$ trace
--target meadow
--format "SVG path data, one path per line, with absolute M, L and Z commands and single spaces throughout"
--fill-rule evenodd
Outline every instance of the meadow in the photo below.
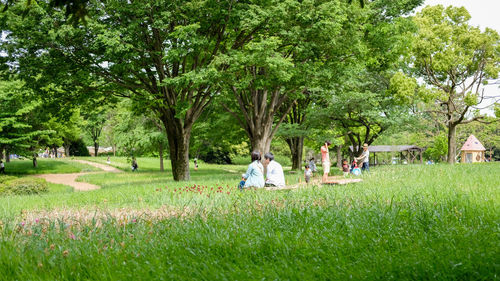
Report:
M 251 190 L 241 192 L 235 188 L 246 165 L 215 165 L 201 164 L 199 171 L 191 171 L 191 182 L 173 182 L 168 161 L 165 172 L 159 172 L 157 158 L 139 158 L 139 172 L 132 172 L 125 158 L 111 158 L 112 164 L 125 172 L 116 174 L 96 173 L 81 177 L 82 181 L 100 185 L 101 189 L 87 192 L 53 191 L 43 195 L 0 197 L 0 280 L 257 280 L 484 280 L 498 280 L 500 272 L 500 163 L 488 163 L 469 165 L 405 165 L 373 167 L 370 173 L 363 175 L 364 182 L 342 186 L 313 186 L 281 191 Z M 286 172 L 288 184 L 296 184 L 303 175 Z M 88 159 L 106 162 L 105 158 Z

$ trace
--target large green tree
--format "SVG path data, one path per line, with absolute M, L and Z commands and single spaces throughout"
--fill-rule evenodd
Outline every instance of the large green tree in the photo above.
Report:
M 218 62 L 227 69 L 222 78 L 228 97 L 224 103 L 225 107 L 238 121 L 249 137 L 252 148 L 263 153 L 269 151 L 272 139 L 294 105 L 296 100 L 303 97 L 308 88 L 312 87 L 319 78 L 332 75 L 332 66 L 349 57 L 354 50 L 349 48 L 355 40 L 357 31 L 349 19 L 350 12 L 345 2 L 317 0 L 318 1 L 277 1 L 270 7 L 257 6 L 249 12 L 249 16 L 241 23 L 247 25 L 246 21 L 259 23 L 263 28 L 261 32 L 256 33 L 253 41 L 245 47 L 234 50 L 225 56 L 221 56 Z
M 245 46 L 262 27 L 260 22 L 249 22 L 245 25 L 238 24 L 253 5 L 273 5 L 269 2 L 235 1 L 145 1 L 110 0 L 105 2 L 91 1 L 87 6 L 88 12 L 87 25 L 76 28 L 67 23 L 63 13 L 51 8 L 43 2 L 34 3 L 23 18 L 23 7 L 11 6 L 7 12 L 8 17 L 5 30 L 9 30 L 7 50 L 22 72 L 31 77 L 48 77 L 80 90 L 81 96 L 87 97 L 91 93 L 96 93 L 127 97 L 155 112 L 165 128 L 169 144 L 174 180 L 189 180 L 188 155 L 192 126 L 217 92 L 214 74 L 216 70 L 211 64 L 217 55 Z
M 8 79 L 4 80 L 0 80 L 0 157 L 5 152 L 7 160 L 9 162 L 9 154 L 14 153 L 24 155 L 28 155 L 29 150 L 35 148 L 38 138 L 48 138 L 52 135 L 52 131 L 46 129 L 42 122 L 47 121 L 42 114 L 38 114 L 43 110 L 43 105 L 38 99 L 32 99 L 33 93 L 30 89 L 26 87 L 23 81 L 16 79 Z
M 459 125 L 483 120 L 486 116 L 478 114 L 475 108 L 484 98 L 484 93 L 481 86 L 489 80 L 497 78 L 500 70 L 500 38 L 497 32 L 488 28 L 483 31 L 469 24 L 470 15 L 465 8 L 436 6 L 427 6 L 413 18 L 418 27 L 418 31 L 413 34 L 413 40 L 410 63 L 416 75 L 425 81 L 427 89 L 421 92 L 433 97 L 431 107 L 428 111 L 439 116 L 448 129 L 448 163 L 456 163 L 456 129 Z

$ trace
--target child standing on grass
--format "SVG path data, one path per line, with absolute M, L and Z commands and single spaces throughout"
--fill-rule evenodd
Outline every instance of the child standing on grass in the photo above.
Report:
M 349 174 L 349 169 L 350 171 L 348 163 L 346 159 L 343 159 L 342 164 L 342 169 L 344 177 L 347 177 Z
M 245 176 L 245 174 L 242 174 L 242 177 L 240 182 L 238 186 L 238 189 L 241 189 L 239 190 L 243 189 L 244 186 L 246 181 Z
M 5 166 L 3 162 L 3 161 L 0 160 L 0 172 L 1 174 L 5 174 Z
M 305 165 L 305 168 L 304 175 L 306 183 L 309 183 L 310 179 L 312 175 L 312 170 L 311 170 L 309 165 Z

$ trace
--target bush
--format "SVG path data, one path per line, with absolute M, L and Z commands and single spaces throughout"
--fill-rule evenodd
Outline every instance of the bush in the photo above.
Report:
M 26 177 L 28 178 L 18 178 L 7 181 L 0 185 L 0 194 L 11 195 L 9 194 L 18 195 L 24 195 L 39 194 L 43 193 L 48 192 L 48 186 L 45 180 L 40 178 Z
M 231 159 L 229 156 L 229 152 L 225 151 L 224 151 L 220 148 L 216 147 L 213 147 L 209 150 L 200 152 L 199 156 L 199 160 L 200 159 L 207 163 L 220 164 L 231 164 Z
M 69 150 L 70 155 L 73 156 L 90 156 L 90 154 L 83 140 L 84 139 L 80 139 L 72 143 L 71 144 Z
M 13 176 L 7 176 L 3 175 L 1 176 L 0 177 L 0 184 L 2 184 L 8 181 L 10 181 L 18 178 Z

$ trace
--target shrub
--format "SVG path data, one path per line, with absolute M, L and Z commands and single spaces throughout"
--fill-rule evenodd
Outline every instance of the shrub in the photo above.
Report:
M 83 140 L 81 138 L 76 141 L 72 143 L 71 144 L 69 150 L 70 155 L 73 156 L 90 156 L 90 154 Z
M 27 195 L 44 193 L 48 191 L 48 186 L 45 180 L 40 178 L 26 177 L 28 178 L 18 178 L 7 181 L 0 185 L 0 194 L 4 194 L 9 195 L 9 194 L 20 195 Z
M 8 181 L 10 181 L 18 178 L 13 176 L 7 176 L 3 175 L 1 176 L 0 177 L 0 184 L 2 184 Z

